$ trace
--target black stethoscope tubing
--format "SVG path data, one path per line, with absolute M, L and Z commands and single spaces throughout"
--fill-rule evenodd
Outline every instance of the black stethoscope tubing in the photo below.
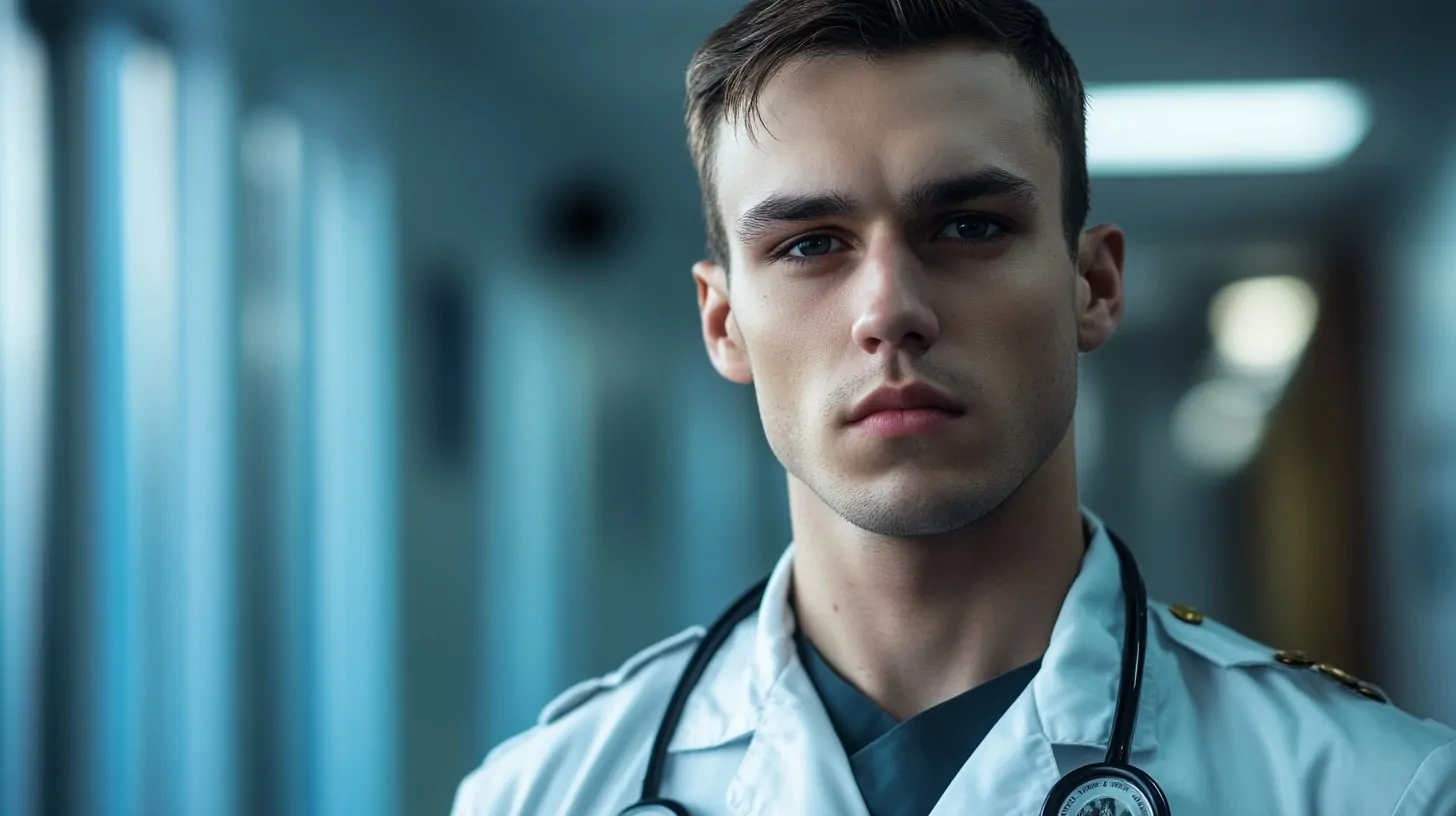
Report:
M 1109 530 L 1109 536 L 1118 555 L 1125 605 L 1125 625 L 1121 675 L 1114 717 L 1114 725 L 1104 763 L 1111 765 L 1126 765 L 1130 755 L 1141 693 L 1145 659 L 1147 632 L 1147 608 L 1146 589 L 1132 554 L 1123 541 Z
M 1165 796 L 1152 777 L 1129 763 L 1141 692 L 1147 640 L 1147 592 L 1132 553 L 1118 535 L 1107 531 L 1118 557 L 1125 604 L 1125 618 L 1121 674 L 1112 729 L 1104 762 L 1077 769 L 1060 780 L 1050 791 L 1043 809 L 1044 814 L 1055 813 L 1058 802 L 1086 782 L 1099 777 L 1115 777 L 1136 787 L 1152 807 L 1154 816 L 1169 816 L 1170 810 Z M 680 816 L 692 816 L 682 804 L 660 796 L 662 780 L 666 768 L 668 748 L 690 696 L 704 672 L 733 631 L 759 607 L 768 581 L 766 577 L 741 596 L 712 624 L 690 658 L 673 691 L 650 750 L 639 799 L 623 811 L 621 816 L 628 816 L 633 812 L 665 812 Z

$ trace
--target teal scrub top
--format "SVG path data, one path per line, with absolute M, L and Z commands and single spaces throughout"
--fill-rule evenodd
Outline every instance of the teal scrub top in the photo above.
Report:
M 1040 659 L 1016 668 L 900 723 L 838 674 L 801 632 L 796 637 L 799 655 L 844 748 L 863 799 L 872 816 L 925 816 L 933 810 L 943 793 L 982 740 L 1034 677 L 1040 666 Z

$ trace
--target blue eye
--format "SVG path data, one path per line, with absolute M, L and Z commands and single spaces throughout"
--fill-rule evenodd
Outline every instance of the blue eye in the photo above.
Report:
M 826 254 L 839 248 L 837 239 L 832 236 L 824 235 L 812 235 L 796 241 L 789 249 L 787 256 L 792 257 L 803 258 L 814 257 Z
M 991 219 L 979 216 L 961 216 L 946 224 L 936 236 L 938 238 L 949 238 L 973 242 L 984 242 L 996 239 L 1006 232 L 1002 225 Z

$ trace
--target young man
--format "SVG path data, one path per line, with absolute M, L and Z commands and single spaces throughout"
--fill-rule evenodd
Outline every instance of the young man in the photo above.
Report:
M 708 357 L 724 378 L 754 387 L 769 442 L 787 470 L 794 540 L 760 595 L 750 595 L 714 639 L 697 628 L 644 651 L 612 675 L 577 686 L 548 707 L 535 728 L 497 747 L 459 789 L 456 816 L 615 814 L 647 797 L 645 813 L 816 816 L 835 814 L 1280 814 L 1442 816 L 1456 815 L 1456 731 L 1396 710 L 1376 688 L 1297 653 L 1275 652 L 1187 609 L 1145 602 L 1129 554 L 1078 500 L 1072 431 L 1079 356 L 1106 343 L 1122 316 L 1124 234 L 1112 225 L 1083 228 L 1088 209 L 1082 86 L 1075 66 L 1036 8 L 1023 0 L 755 0 L 702 46 L 688 70 L 688 130 L 703 189 L 711 257 L 693 267 Z M 681 704 L 668 704 L 691 662 Z

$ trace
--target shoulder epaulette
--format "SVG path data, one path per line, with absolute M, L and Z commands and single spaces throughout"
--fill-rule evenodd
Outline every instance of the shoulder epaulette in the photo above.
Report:
M 537 720 L 538 725 L 546 725 L 557 720 L 602 692 L 620 686 L 645 666 L 659 658 L 696 643 L 705 635 L 705 629 L 700 626 L 694 626 L 648 647 L 634 655 L 613 672 L 575 684 L 559 695 L 544 707 Z
M 1388 702 L 1388 696 L 1377 686 L 1362 680 L 1341 669 L 1298 650 L 1275 650 L 1205 616 L 1191 607 L 1150 602 L 1148 608 L 1166 622 L 1164 629 L 1176 642 L 1214 664 L 1223 667 L 1283 666 L 1290 669 L 1311 671 L 1336 682 L 1362 697 L 1382 703 Z

